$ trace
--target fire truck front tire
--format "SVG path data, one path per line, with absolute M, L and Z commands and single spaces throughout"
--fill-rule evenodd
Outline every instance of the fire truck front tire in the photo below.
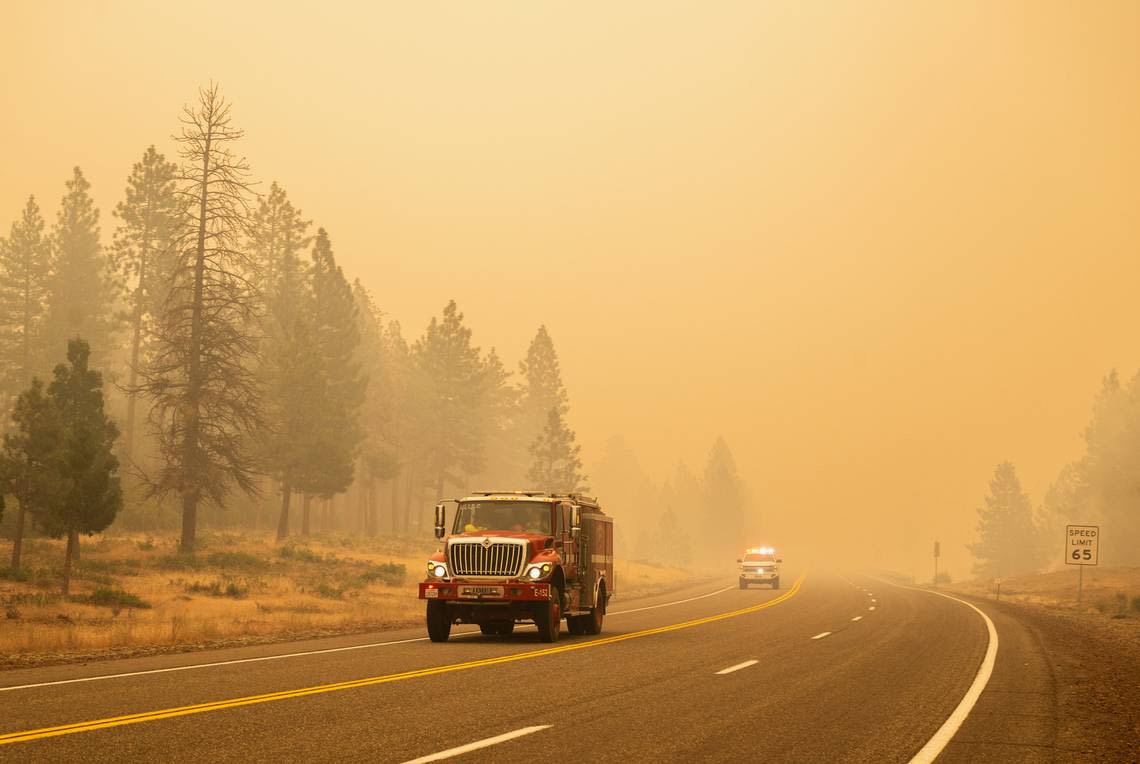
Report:
M 432 642 L 445 642 L 449 639 L 452 623 L 445 603 L 438 601 L 427 601 L 426 617 L 427 627 L 429 637 Z
M 562 611 L 561 607 L 562 597 L 562 592 L 557 586 L 553 586 L 551 601 L 536 604 L 535 621 L 539 633 L 540 641 L 547 643 L 557 642 L 561 627 Z
M 780 588 L 780 580 L 778 577 L 772 580 L 772 589 L 776 590 Z

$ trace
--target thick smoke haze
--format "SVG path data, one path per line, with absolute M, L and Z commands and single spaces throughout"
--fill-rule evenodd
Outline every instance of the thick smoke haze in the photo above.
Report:
M 708 6 L 656 1 L 583 9 L 562 4 L 435 4 L 198 3 L 194 9 L 158 3 L 22 3 L 7 9 L 1 31 L 0 230 L 6 230 L 32 192 L 51 216 L 73 166 L 84 167 L 108 237 L 126 173 L 146 144 L 170 152 L 174 118 L 202 82 L 220 81 L 247 136 L 242 147 L 265 191 L 277 179 L 304 213 L 329 230 L 344 270 L 371 288 L 381 309 L 416 334 L 453 298 L 484 349 L 495 346 L 512 370 L 541 323 L 555 340 L 586 467 L 599 462 L 611 437 L 622 435 L 651 479 L 661 483 L 682 460 L 699 473 L 717 436 L 724 436 L 751 491 L 765 539 L 825 556 L 840 551 L 922 576 L 937 537 L 951 572 L 966 575 L 977 514 L 996 464 L 1012 460 L 1035 506 L 1064 464 L 1079 459 L 1099 380 L 1114 367 L 1127 379 L 1139 365 L 1140 47 L 1137 3 L 893 3 L 723 3 Z

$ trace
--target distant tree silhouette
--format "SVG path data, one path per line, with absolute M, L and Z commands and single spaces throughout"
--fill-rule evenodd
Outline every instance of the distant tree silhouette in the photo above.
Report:
M 974 573 L 990 578 L 995 578 L 1036 571 L 1041 563 L 1038 529 L 1034 522 L 1032 506 L 1029 497 L 1023 490 L 1012 462 L 1003 462 L 996 467 L 983 507 L 978 509 L 978 541 L 967 546 L 975 560 Z
M 48 290 L 45 341 L 49 352 L 48 362 L 53 365 L 59 358 L 53 354 L 65 348 L 70 338 L 81 337 L 88 342 L 97 365 L 102 366 L 111 349 L 112 314 L 115 296 L 111 263 L 100 245 L 99 213 L 90 195 L 90 184 L 77 166 L 69 181 L 51 235 L 52 261 L 51 274 L 47 284 Z
M 29 197 L 20 219 L 13 223 L 8 238 L 0 241 L 0 375 L 1 391 L 5 401 L 27 387 L 45 362 L 44 335 L 50 267 L 50 243 L 44 236 L 45 224 L 34 197 Z
M 151 145 L 145 152 L 141 160 L 135 164 L 128 179 L 124 200 L 117 205 L 115 213 L 120 223 L 114 235 L 112 257 L 120 288 L 126 293 L 128 306 L 126 319 L 129 335 L 129 357 L 126 382 L 127 402 L 123 452 L 128 462 L 133 458 L 137 428 L 138 372 L 144 361 L 143 355 L 156 318 L 161 313 L 174 266 L 173 240 L 182 213 L 176 191 L 177 165 L 169 161 Z
M 64 481 L 61 472 L 61 445 L 63 441 L 57 409 L 38 378 L 33 378 L 28 389 L 21 393 L 16 401 L 12 416 L 15 428 L 4 436 L 3 450 L 0 454 L 0 493 L 9 493 L 15 497 L 17 504 L 11 563 L 12 570 L 20 570 L 23 544 L 27 516 L 49 511 Z
M 580 456 L 581 447 L 575 443 L 575 433 L 567 427 L 558 408 L 553 406 L 548 413 L 547 424 L 531 446 L 532 465 L 527 475 L 528 482 L 535 488 L 552 492 L 576 492 L 588 490 Z

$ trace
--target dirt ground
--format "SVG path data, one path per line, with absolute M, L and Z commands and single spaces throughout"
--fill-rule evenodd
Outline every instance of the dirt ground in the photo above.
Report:
M 437 548 L 433 540 L 377 539 L 329 535 L 277 544 L 270 535 L 204 534 L 195 556 L 178 555 L 176 537 L 137 534 L 105 535 L 82 541 L 82 558 L 75 571 L 69 597 L 60 594 L 63 542 L 40 539 L 26 541 L 21 574 L 0 569 L 0 669 L 17 667 L 232 646 L 393 629 L 421 624 L 423 605 L 417 598 L 416 583 L 422 579 L 427 557 Z M 615 572 L 620 599 L 679 588 L 698 578 L 690 571 L 618 559 Z

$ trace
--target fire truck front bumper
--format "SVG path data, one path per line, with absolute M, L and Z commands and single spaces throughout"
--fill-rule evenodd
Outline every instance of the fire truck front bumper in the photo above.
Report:
M 551 596 L 550 583 L 511 582 L 499 583 L 475 583 L 459 581 L 431 581 L 419 583 L 419 598 L 467 604 L 480 604 L 528 603 L 549 601 Z

